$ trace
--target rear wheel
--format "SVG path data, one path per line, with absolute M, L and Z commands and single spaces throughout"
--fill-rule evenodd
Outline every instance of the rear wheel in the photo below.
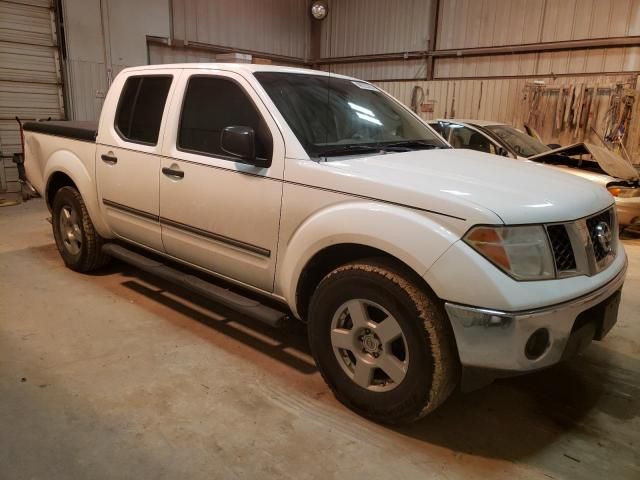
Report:
M 58 190 L 55 195 L 52 208 L 52 226 L 57 247 L 67 267 L 80 272 L 89 272 L 101 267 L 108 262 L 108 257 L 101 252 L 103 240 L 96 231 L 92 223 L 81 195 L 74 187 L 67 186 Z
M 459 378 L 459 365 L 452 331 L 439 301 L 420 286 L 410 273 L 389 262 L 373 259 L 344 265 L 329 273 L 321 282 L 312 298 L 309 311 L 309 333 L 311 348 L 322 375 L 340 401 L 361 415 L 386 423 L 395 423 L 412 421 L 432 411 L 450 395 Z

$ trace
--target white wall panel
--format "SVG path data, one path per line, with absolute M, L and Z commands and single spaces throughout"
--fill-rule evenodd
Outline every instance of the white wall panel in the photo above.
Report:
M 177 39 L 214 45 L 218 45 L 300 58 L 306 57 L 308 48 L 309 22 L 308 4 L 306 0 L 173 0 L 174 35 Z

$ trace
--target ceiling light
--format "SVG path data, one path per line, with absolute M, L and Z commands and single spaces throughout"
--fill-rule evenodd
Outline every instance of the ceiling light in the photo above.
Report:
M 327 16 L 328 12 L 328 7 L 326 2 L 322 0 L 318 0 L 313 3 L 311 7 L 311 15 L 317 20 L 323 20 Z

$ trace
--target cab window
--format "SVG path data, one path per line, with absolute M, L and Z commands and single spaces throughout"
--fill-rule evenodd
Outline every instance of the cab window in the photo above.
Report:
M 170 75 L 154 75 L 152 76 L 135 76 L 127 78 L 120 97 L 116 113 L 115 124 L 116 131 L 125 140 L 150 145 L 157 145 L 160 127 L 167 98 L 172 79 Z
M 186 90 L 181 115 L 177 143 L 178 148 L 182 150 L 236 160 L 221 149 L 221 133 L 228 126 L 243 126 L 252 128 L 255 132 L 256 144 L 256 154 L 258 158 L 270 159 L 272 155 L 272 138 L 268 127 L 255 106 L 242 87 L 234 81 L 226 78 L 210 76 L 195 76 L 190 77 Z

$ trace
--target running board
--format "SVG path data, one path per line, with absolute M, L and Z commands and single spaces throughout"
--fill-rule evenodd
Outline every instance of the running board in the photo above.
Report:
M 104 253 L 160 278 L 176 284 L 206 298 L 230 308 L 273 327 L 278 328 L 282 326 L 288 315 L 283 312 L 262 304 L 255 300 L 248 298 L 195 276 L 178 270 L 169 266 L 162 262 L 145 256 L 114 243 L 107 243 L 101 248 Z

